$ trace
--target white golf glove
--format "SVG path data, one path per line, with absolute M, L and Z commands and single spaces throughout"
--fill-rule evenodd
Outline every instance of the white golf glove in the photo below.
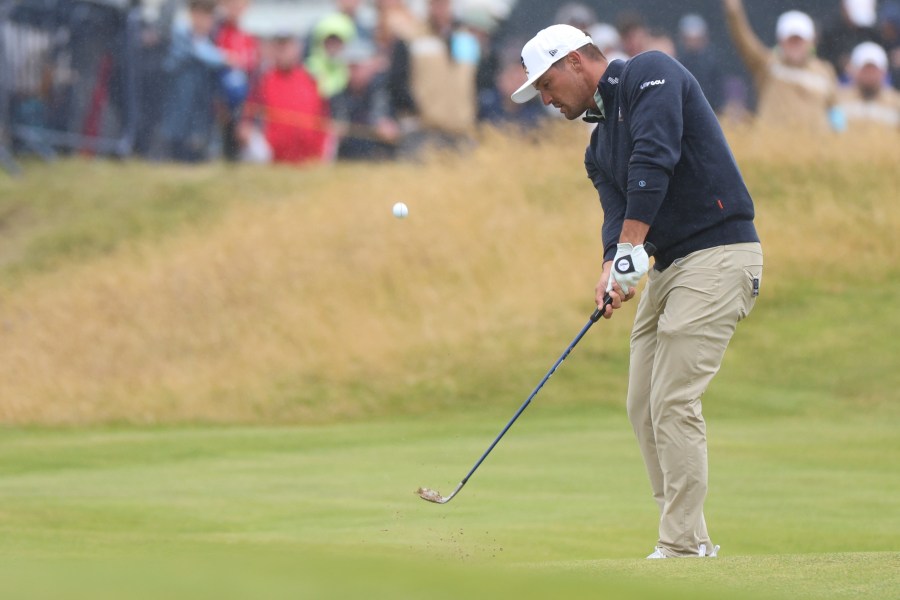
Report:
M 617 247 L 617 251 L 612 265 L 606 293 L 612 291 L 614 282 L 618 283 L 623 292 L 627 295 L 635 288 L 640 280 L 649 271 L 649 257 L 643 245 L 634 246 L 629 243 L 619 243 Z

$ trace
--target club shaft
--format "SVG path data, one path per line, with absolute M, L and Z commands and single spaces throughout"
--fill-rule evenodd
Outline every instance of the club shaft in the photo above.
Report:
M 457 488 L 451 496 L 455 495 L 466 483 L 529 405 L 533 399 L 561 365 L 592 326 L 596 322 L 602 317 L 607 307 L 612 304 L 612 299 L 607 296 L 603 306 L 597 308 L 586 325 L 582 329 L 535 388 L 495 439 L 462 480 Z

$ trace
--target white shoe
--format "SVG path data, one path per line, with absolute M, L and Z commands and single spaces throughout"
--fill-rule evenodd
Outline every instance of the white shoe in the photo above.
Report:
M 707 553 L 705 544 L 700 544 L 698 554 L 699 557 L 706 557 L 713 558 L 717 557 L 717 554 L 721 546 L 717 545 L 713 546 L 709 553 Z
M 663 559 L 667 558 L 660 547 L 655 547 L 654 552 L 646 557 L 648 559 Z

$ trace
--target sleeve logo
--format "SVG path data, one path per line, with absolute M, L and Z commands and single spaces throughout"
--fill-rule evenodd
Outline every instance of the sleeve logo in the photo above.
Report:
M 639 89 L 643 90 L 649 87 L 655 86 L 659 86 L 664 85 L 666 81 L 664 78 L 660 80 L 654 80 L 645 82 L 641 85 Z

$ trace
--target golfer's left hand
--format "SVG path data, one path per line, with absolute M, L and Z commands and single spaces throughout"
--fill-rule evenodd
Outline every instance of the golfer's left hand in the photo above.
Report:
M 640 280 L 649 271 L 649 257 L 643 245 L 634 246 L 629 243 L 620 243 L 617 247 L 617 252 L 612 263 L 612 268 L 607 287 L 607 292 L 611 292 L 617 283 L 626 296 L 633 295 L 635 289 Z

